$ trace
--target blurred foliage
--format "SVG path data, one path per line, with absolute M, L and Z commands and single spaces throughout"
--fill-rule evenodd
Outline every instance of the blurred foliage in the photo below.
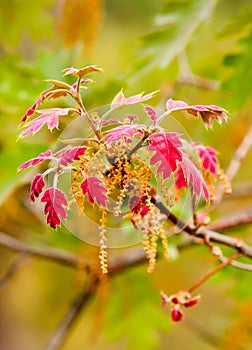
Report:
M 42 224 L 39 212 L 28 203 L 28 185 L 32 172 L 25 175 L 15 172 L 19 164 L 45 150 L 56 142 L 59 133 L 41 133 L 36 137 L 16 143 L 19 122 L 26 110 L 48 85 L 44 79 L 60 79 L 62 69 L 71 66 L 81 67 L 91 63 L 105 68 L 105 74 L 95 77 L 96 81 L 84 95 L 88 109 L 110 103 L 115 94 L 123 87 L 126 95 L 135 94 L 143 90 L 148 92 L 160 89 L 160 94 L 153 102 L 162 108 L 166 99 L 170 97 L 184 100 L 191 104 L 200 103 L 219 104 L 230 111 L 231 117 L 228 124 L 207 133 L 202 125 L 193 119 L 178 113 L 176 119 L 193 140 L 204 142 L 218 149 L 225 168 L 251 123 L 252 93 L 251 74 L 252 51 L 252 0 L 138 0 L 74 0 L 44 0 L 40 1 L 0 0 L 0 137 L 0 229 L 33 244 L 43 243 L 82 253 L 86 257 L 97 262 L 97 249 L 84 244 L 63 228 L 54 233 Z M 172 292 L 187 286 L 213 267 L 214 259 L 206 256 L 206 251 L 198 249 L 178 255 L 179 259 L 158 265 L 154 277 L 147 276 L 145 267 L 129 271 L 111 281 L 110 293 L 104 305 L 100 302 L 104 317 L 101 327 L 94 325 L 97 343 L 87 345 L 91 349 L 165 349 L 169 347 L 178 350 L 188 348 L 207 350 L 215 348 L 205 330 L 188 321 L 190 331 L 186 331 L 186 326 L 171 327 L 169 316 L 160 309 L 159 288 L 167 288 Z M 26 258 L 2 293 L 0 327 L 0 348 L 7 350 L 39 349 L 59 321 L 78 289 L 76 281 L 78 276 L 62 267 Z M 249 317 L 251 313 L 251 278 L 248 273 L 228 268 L 204 288 L 203 299 L 194 315 L 201 325 L 215 332 L 220 349 L 248 349 L 251 344 Z M 96 321 L 94 308 L 90 308 L 65 348 L 70 350 L 83 348 L 88 338 L 87 331 L 91 320 Z M 227 201 L 213 213 L 213 219 L 233 212 L 238 208 L 251 207 L 251 196 Z M 252 155 L 250 151 L 235 180 L 236 184 L 247 181 L 251 184 L 250 172 Z M 214 90 L 195 84 L 195 77 L 218 81 L 221 88 Z M 14 255 L 1 248 L 1 275 L 5 272 Z M 231 233 L 251 240 L 251 232 L 242 228 Z M 180 78 L 185 76 L 191 79 L 181 84 Z M 167 119 L 165 127 L 171 127 Z

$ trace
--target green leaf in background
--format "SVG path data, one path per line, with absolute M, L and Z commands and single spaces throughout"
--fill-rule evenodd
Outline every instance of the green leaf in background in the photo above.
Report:
M 155 349 L 159 342 L 159 331 L 168 331 L 171 325 L 169 315 L 164 314 L 162 309 L 161 302 L 159 295 L 159 291 L 155 291 L 151 284 L 150 277 L 139 269 L 135 269 L 115 278 L 112 282 L 111 294 L 106 306 L 105 315 L 105 330 L 108 340 L 113 341 L 117 340 L 122 337 L 127 337 L 128 348 L 134 350 L 143 349 L 148 350 Z
M 142 57 L 137 62 L 137 67 L 136 76 L 144 75 L 147 72 L 157 66 L 163 69 L 169 66 L 170 63 L 182 52 L 186 49 L 193 35 L 199 28 L 201 24 L 209 18 L 217 2 L 214 0 L 196 0 L 172 1 L 169 0 L 164 3 L 163 13 L 156 17 L 156 30 L 142 38 L 142 46 L 138 53 L 138 57 Z

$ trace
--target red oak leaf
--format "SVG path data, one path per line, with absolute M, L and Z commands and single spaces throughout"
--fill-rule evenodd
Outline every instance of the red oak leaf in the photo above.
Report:
M 94 204 L 94 199 L 100 205 L 104 206 L 105 208 L 106 204 L 107 198 L 105 194 L 107 192 L 106 188 L 102 185 L 102 181 L 96 177 L 92 176 L 85 179 L 81 184 L 81 188 L 84 195 L 88 194 L 88 199 L 91 204 Z
M 37 107 L 42 103 L 45 98 L 45 96 L 43 95 L 37 100 L 36 100 L 34 104 L 27 110 L 25 114 L 21 120 L 22 124 L 24 122 L 34 114 Z
M 220 124 L 228 119 L 227 111 L 224 109 L 218 106 L 212 105 L 189 105 L 183 101 L 169 99 L 166 103 L 167 110 L 171 112 L 174 111 L 180 110 L 184 110 L 193 115 L 196 117 L 199 116 L 201 117 L 203 122 L 207 128 L 211 128 L 213 125 L 214 120 L 215 120 Z
M 163 173 L 163 177 L 164 179 L 168 178 L 171 174 L 173 172 L 177 169 L 178 164 L 177 163 L 182 161 L 182 154 L 179 148 L 182 144 L 177 133 L 173 132 L 168 132 L 166 133 L 158 133 L 154 134 L 149 137 L 151 143 L 148 147 L 148 151 L 155 151 L 155 153 L 150 160 L 150 164 L 153 165 L 160 162 L 160 163 L 157 169 L 157 173 Z
M 147 106 L 144 106 L 144 108 L 148 115 L 154 123 L 154 127 L 157 123 L 157 114 L 155 110 L 149 106 L 145 105 Z
M 40 163 L 46 160 L 46 159 L 50 159 L 52 156 L 52 151 L 50 150 L 47 151 L 43 153 L 41 153 L 36 157 L 31 159 L 25 162 L 19 166 L 18 170 L 22 170 L 28 168 L 30 166 L 35 166 Z
M 102 69 L 97 67 L 94 65 L 90 65 L 83 68 L 78 69 L 73 67 L 67 68 L 62 71 L 66 74 L 63 75 L 67 75 L 71 74 L 76 76 L 80 78 L 81 78 L 86 75 L 95 72 L 100 72 L 104 71 Z
M 56 188 L 48 188 L 44 193 L 43 197 L 41 198 L 41 202 L 45 202 L 44 213 L 47 214 L 47 223 L 54 229 L 56 229 L 56 226 L 61 224 L 60 216 L 61 217 L 65 219 L 67 215 L 66 208 L 65 210 L 64 206 L 67 207 L 68 205 L 67 201 L 63 192 L 60 190 Z
M 144 133 L 142 129 L 146 127 L 143 125 L 139 125 L 135 124 L 137 125 L 125 125 L 119 126 L 115 128 L 106 135 L 105 135 L 104 139 L 105 138 L 108 144 L 112 143 L 113 142 L 119 141 L 123 139 L 127 140 L 126 141 L 132 138 L 135 133 L 136 133 L 140 136 L 143 136 Z
M 74 160 L 80 160 L 80 158 L 79 157 L 84 154 L 87 149 L 86 147 L 82 146 L 78 146 L 76 147 L 68 148 L 68 149 L 64 151 L 60 154 L 60 158 L 59 162 L 60 164 L 65 166 L 74 162 Z
M 31 183 L 30 192 L 30 200 L 34 202 L 35 201 L 35 197 L 39 197 L 39 196 L 43 189 L 45 185 L 44 178 L 43 174 L 37 174 L 33 179 Z
M 217 175 L 218 161 L 216 155 L 218 152 L 214 149 L 208 146 L 204 146 L 200 143 L 193 143 L 193 144 L 197 151 L 199 155 L 200 161 L 201 159 L 203 169 L 204 169 L 215 175 Z
M 152 98 L 158 91 L 155 91 L 145 95 L 142 93 L 136 95 L 126 98 L 122 90 L 114 97 L 114 98 L 111 104 L 111 108 L 119 107 L 121 106 L 130 105 L 143 102 L 148 100 Z
M 200 172 L 194 164 L 189 158 L 186 154 L 183 154 L 183 158 L 181 163 L 179 164 L 178 171 L 175 176 L 175 183 L 178 189 L 185 188 L 183 187 L 188 187 L 189 183 L 191 185 L 194 193 L 198 196 L 200 195 L 201 191 L 202 190 L 203 190 L 206 200 L 208 200 L 210 195 L 208 189 Z
M 59 117 L 65 115 L 67 115 L 71 109 L 69 108 L 51 108 L 49 109 L 41 110 L 37 110 L 40 114 L 38 117 L 30 121 L 26 124 L 27 128 L 20 134 L 19 138 L 25 137 L 26 136 L 32 133 L 33 135 L 37 133 L 44 125 L 48 125 L 48 129 L 52 130 L 53 128 L 57 128 L 59 124 Z

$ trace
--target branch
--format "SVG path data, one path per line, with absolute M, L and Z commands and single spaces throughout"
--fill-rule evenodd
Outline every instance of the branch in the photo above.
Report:
M 99 282 L 98 278 L 91 278 L 89 282 L 84 286 L 81 291 L 73 301 L 55 332 L 52 335 L 46 344 L 43 348 L 43 350 L 53 350 L 60 349 L 66 338 L 70 330 L 76 321 L 81 312 L 93 295 L 94 297 L 94 291 L 97 289 Z
M 250 126 L 247 132 L 238 148 L 235 153 L 232 159 L 226 172 L 226 175 L 230 183 L 232 181 L 239 169 L 243 160 L 249 151 L 252 146 L 252 126 Z M 220 187 L 216 196 L 216 200 L 213 205 L 213 209 L 214 208 L 220 203 L 222 199 L 224 194 L 224 189 L 223 187 L 224 186 Z
M 4 233 L 0 232 L 0 245 L 8 248 L 13 251 L 20 252 L 29 255 L 50 260 L 69 266 L 73 267 L 77 267 L 79 259 L 77 255 L 57 248 L 52 248 L 48 246 L 42 246 L 39 248 L 30 246 L 27 244 L 19 240 Z
M 251 208 L 245 212 L 243 212 L 238 214 L 234 214 L 230 217 L 224 218 L 213 223 L 208 226 L 211 230 L 217 231 L 219 232 L 236 227 L 242 225 L 247 224 L 251 224 L 252 222 L 252 208 Z
M 230 237 L 219 233 L 202 226 L 198 228 L 191 227 L 182 221 L 172 213 L 160 202 L 156 200 L 153 196 L 151 202 L 160 210 L 160 212 L 166 215 L 167 219 L 183 231 L 194 237 L 198 238 L 202 238 L 206 242 L 213 242 L 221 244 L 234 249 L 241 253 L 248 258 L 252 259 L 252 247 L 246 244 L 242 239 Z

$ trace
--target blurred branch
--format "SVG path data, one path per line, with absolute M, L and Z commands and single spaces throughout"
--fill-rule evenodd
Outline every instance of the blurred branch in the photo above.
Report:
M 221 82 L 212 80 L 195 75 L 192 71 L 185 51 L 183 51 L 178 55 L 178 59 L 179 75 L 176 81 L 177 84 L 182 85 L 190 85 L 205 89 L 217 91 L 220 87 L 220 83 Z
M 77 255 L 57 248 L 53 248 L 48 246 L 41 246 L 40 248 L 31 246 L 7 234 L 0 232 L 0 245 L 9 248 L 10 250 L 37 257 L 41 258 L 45 258 L 68 266 L 77 267 L 79 259 Z
M 243 160 L 249 151 L 252 146 L 252 127 L 251 125 L 248 129 L 248 130 L 241 143 L 237 149 L 232 159 L 226 172 L 226 175 L 229 181 L 231 182 L 235 176 L 239 169 Z M 221 201 L 223 197 L 224 193 L 224 188 L 220 187 L 216 196 L 216 200 L 213 206 L 214 209 Z
M 82 288 L 80 292 L 77 296 L 73 301 L 63 318 L 60 324 L 56 330 L 49 339 L 45 346 L 44 345 L 43 350 L 53 350 L 60 349 L 73 325 L 76 321 L 81 312 L 85 306 L 94 294 L 99 284 L 99 278 L 91 278 Z
M 220 220 L 209 225 L 208 227 L 212 230 L 221 232 L 222 231 L 236 227 L 241 225 L 248 224 L 252 223 L 252 208 L 250 208 L 250 209 L 244 212 L 236 214 L 234 214 L 230 217 L 220 219 Z
M 18 269 L 22 264 L 24 260 L 25 254 L 23 253 L 18 254 L 20 255 L 15 256 L 15 257 L 11 262 L 8 267 L 5 273 L 0 279 L 0 292 L 3 290 L 14 275 Z

